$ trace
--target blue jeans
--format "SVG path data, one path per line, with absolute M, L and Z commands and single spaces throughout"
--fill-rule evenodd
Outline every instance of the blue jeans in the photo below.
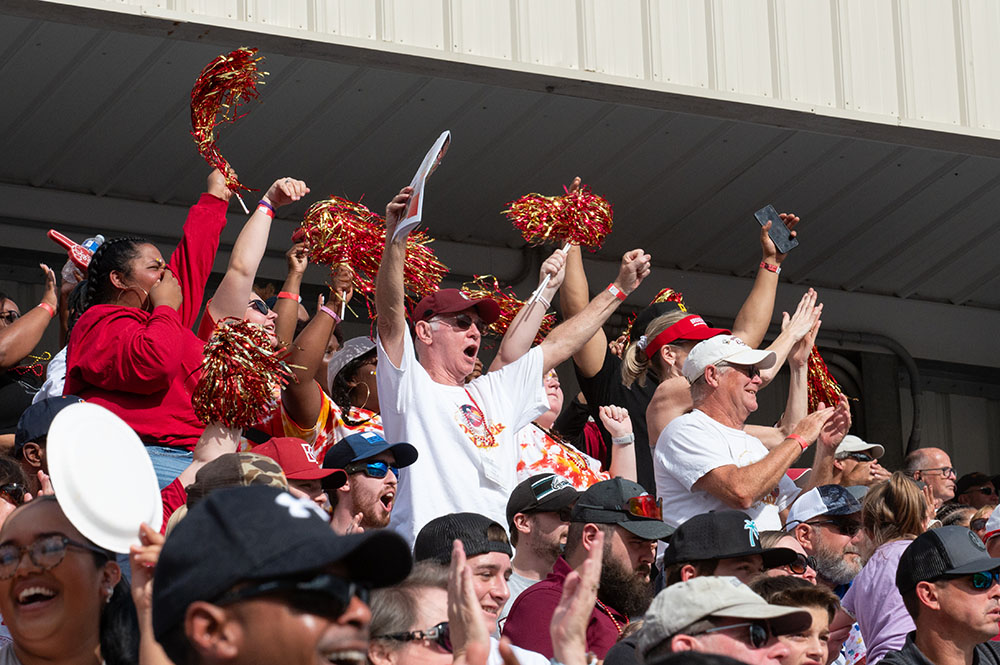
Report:
M 184 469 L 193 462 L 193 453 L 182 448 L 147 445 L 145 448 L 151 459 L 159 486 L 161 490 L 177 478 Z

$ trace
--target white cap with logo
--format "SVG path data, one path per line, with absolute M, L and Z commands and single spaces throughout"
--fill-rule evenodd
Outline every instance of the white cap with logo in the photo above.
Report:
M 750 347 L 739 338 L 732 335 L 718 335 L 697 344 L 690 352 L 683 366 L 683 373 L 689 382 L 693 383 L 703 375 L 705 368 L 724 362 L 730 364 L 748 366 L 755 365 L 760 369 L 767 369 L 773 366 L 776 360 L 776 353 L 765 350 L 757 350 Z

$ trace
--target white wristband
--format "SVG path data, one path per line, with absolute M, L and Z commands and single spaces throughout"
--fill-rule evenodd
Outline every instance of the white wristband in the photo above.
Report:
M 613 437 L 611 441 L 613 445 L 626 445 L 633 444 L 635 440 L 634 433 L 629 433 L 625 435 L 620 437 Z
M 545 309 L 547 309 L 551 308 L 551 302 L 546 299 L 543 296 L 539 295 L 536 298 L 537 301 L 544 305 Z

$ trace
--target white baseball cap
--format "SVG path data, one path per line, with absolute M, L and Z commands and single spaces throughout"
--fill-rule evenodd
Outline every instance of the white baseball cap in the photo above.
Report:
M 852 452 L 863 452 L 870 451 L 870 454 L 877 459 L 881 457 L 885 451 L 883 445 L 867 442 L 857 436 L 848 434 L 843 439 L 837 447 L 835 451 L 835 457 L 840 457 Z
M 683 374 L 691 384 L 702 376 L 706 367 L 724 362 L 731 364 L 747 366 L 755 365 L 760 369 L 767 369 L 773 366 L 776 360 L 776 353 L 765 350 L 757 350 L 750 347 L 739 338 L 732 335 L 718 335 L 699 343 L 691 350 L 683 366 Z

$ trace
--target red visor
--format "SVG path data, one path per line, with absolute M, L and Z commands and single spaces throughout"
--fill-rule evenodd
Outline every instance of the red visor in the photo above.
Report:
M 647 344 L 645 352 L 650 359 L 664 346 L 678 340 L 702 341 L 721 334 L 731 334 L 731 330 L 710 328 L 699 315 L 689 315 L 663 331 Z

